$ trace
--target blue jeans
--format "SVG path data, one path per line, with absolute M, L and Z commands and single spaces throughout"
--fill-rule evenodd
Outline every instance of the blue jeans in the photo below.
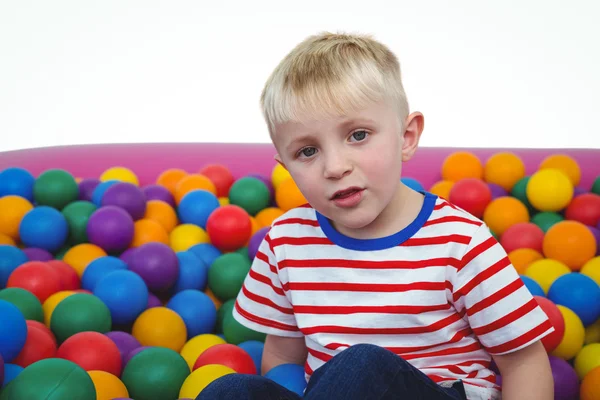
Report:
M 344 350 L 314 372 L 309 381 L 303 399 L 346 400 L 365 400 L 376 399 L 380 400 L 403 399 L 417 400 L 422 399 L 466 400 L 463 384 L 459 381 L 449 388 L 441 387 L 419 370 L 397 355 L 383 348 L 367 344 L 359 344 Z M 215 380 L 202 391 L 196 400 L 216 400 L 225 399 L 248 400 L 297 400 L 303 398 L 261 375 L 230 374 Z

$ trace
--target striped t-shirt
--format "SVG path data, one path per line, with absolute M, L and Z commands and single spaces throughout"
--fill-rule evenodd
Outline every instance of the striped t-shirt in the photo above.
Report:
M 500 388 L 495 382 L 495 374 L 490 368 L 492 354 L 506 354 L 525 347 L 553 331 L 552 324 L 523 283 L 504 250 L 481 220 L 441 198 L 426 193 L 423 205 L 418 215 L 410 225 L 395 234 L 382 238 L 365 240 L 348 237 L 335 230 L 327 218 L 308 205 L 290 210 L 275 220 L 261 245 L 236 301 L 233 314 L 240 323 L 254 330 L 273 335 L 305 338 L 308 354 L 305 370 L 308 380 L 314 371 L 338 353 L 355 344 L 368 343 L 383 347 L 402 357 L 438 383 L 462 380 L 469 399 L 499 399 Z

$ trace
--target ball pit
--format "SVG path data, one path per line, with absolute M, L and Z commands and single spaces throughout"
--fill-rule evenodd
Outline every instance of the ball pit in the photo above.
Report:
M 5 378 L 0 400 L 12 395 L 42 397 L 53 384 L 64 398 L 131 398 L 193 398 L 214 379 L 227 373 L 259 373 L 265 335 L 242 326 L 231 316 L 235 297 L 259 246 L 274 221 L 286 211 L 307 202 L 287 171 L 273 159 L 274 149 L 268 144 L 142 144 L 74 146 L 36 149 L 0 153 L 0 319 L 17 328 L 6 330 L 0 324 L 0 381 Z M 501 243 L 526 286 L 549 317 L 557 332 L 543 340 L 552 367 L 556 398 L 570 398 L 597 399 L 600 371 L 597 361 L 600 338 L 600 312 L 596 298 L 600 292 L 600 168 L 597 163 L 598 150 L 478 149 L 422 148 L 403 169 L 403 182 L 411 187 L 427 190 L 447 199 L 484 220 Z M 282 365 L 266 376 L 300 393 L 305 387 L 303 367 Z M 83 354 L 94 341 L 80 339 L 93 335 L 105 350 Z M 100 268 L 108 260 L 116 268 Z M 34 384 L 30 383 L 41 375 L 44 379 Z M 63 382 L 68 370 L 73 375 Z

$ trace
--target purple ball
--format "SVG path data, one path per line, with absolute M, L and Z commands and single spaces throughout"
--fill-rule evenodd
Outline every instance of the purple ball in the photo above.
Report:
M 567 361 L 555 356 L 549 356 L 550 363 L 554 382 L 554 400 L 575 400 L 579 398 L 579 379 L 575 370 Z
M 123 261 L 129 266 L 130 263 L 133 256 L 134 251 L 138 249 L 136 248 L 130 248 L 126 250 L 118 257 Z
M 596 255 L 600 255 L 600 231 L 599 229 L 594 227 L 588 226 L 589 229 L 593 234 L 596 240 L 597 248 Z
M 588 193 L 588 191 L 582 187 L 581 186 L 577 186 L 574 188 L 574 192 L 573 197 L 576 197 L 582 194 Z
M 86 228 L 89 241 L 94 244 L 100 247 L 109 253 L 118 252 L 125 250 L 134 238 L 134 222 L 131 216 L 127 212 L 120 208 L 115 206 L 105 206 L 96 210 L 90 217 Z
M 23 251 L 26 255 L 28 257 L 29 261 L 39 261 L 44 262 L 49 261 L 54 259 L 53 255 L 47 251 L 43 249 L 37 248 L 27 248 L 23 249 Z
M 270 227 L 264 227 L 257 231 L 251 238 L 248 245 L 248 253 L 250 260 L 254 259 L 263 240 L 270 229 Z
M 176 253 L 168 246 L 162 243 L 156 242 L 152 242 L 141 245 L 133 254 L 129 266 L 131 271 L 133 271 L 142 277 L 151 291 L 158 292 L 166 291 L 174 285 L 179 275 L 179 263 Z
M 269 190 L 270 194 L 270 199 L 274 199 L 275 192 L 271 180 L 263 175 L 257 174 L 251 174 L 247 176 L 249 177 L 253 177 L 258 179 L 265 183 L 265 184 Z
M 104 194 L 101 202 L 102 206 L 108 206 L 110 205 L 122 208 L 130 214 L 134 221 L 138 220 L 144 217 L 146 210 L 146 197 L 144 193 L 140 188 L 133 184 L 125 182 L 120 182 L 109 187 Z
M 127 363 L 136 355 L 142 351 L 146 349 L 154 347 L 155 346 L 141 346 L 134 349 L 127 353 L 123 360 L 122 366 L 122 370 L 124 370 Z
M 492 183 L 488 183 L 492 196 L 492 200 L 497 199 L 495 198 L 501 197 L 508 196 L 508 192 L 502 187 L 499 185 Z
M 173 207 L 176 207 L 175 201 L 173 196 L 169 190 L 162 186 L 155 184 L 144 187 L 143 191 L 148 201 L 153 200 L 159 200 L 165 202 Z
M 149 308 L 158 307 L 162 307 L 163 305 L 159 298 L 155 295 L 154 294 L 149 292 L 148 302 L 147 309 Z
M 122 361 L 122 365 L 125 366 L 125 356 L 133 350 L 142 346 L 137 339 L 130 334 L 125 332 L 119 331 L 113 331 L 105 334 L 107 336 L 116 344 L 119 351 L 121 355 Z
M 92 201 L 92 194 L 96 187 L 100 184 L 100 180 L 93 178 L 88 178 L 82 180 L 79 184 L 79 200 Z

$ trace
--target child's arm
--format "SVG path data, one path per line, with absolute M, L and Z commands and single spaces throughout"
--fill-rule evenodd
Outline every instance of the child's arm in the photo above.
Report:
M 262 359 L 261 372 L 264 375 L 271 369 L 281 364 L 292 363 L 300 365 L 304 364 L 307 358 L 307 350 L 304 338 L 284 337 L 281 336 L 267 335 L 264 346 Z
M 500 371 L 502 378 L 502 396 L 503 400 L 511 400 L 515 399 L 524 400 L 532 399 L 539 400 L 552 400 L 554 395 L 553 382 L 553 378 L 547 353 L 540 340 L 529 346 L 509 354 L 503 355 L 494 355 L 493 357 Z

